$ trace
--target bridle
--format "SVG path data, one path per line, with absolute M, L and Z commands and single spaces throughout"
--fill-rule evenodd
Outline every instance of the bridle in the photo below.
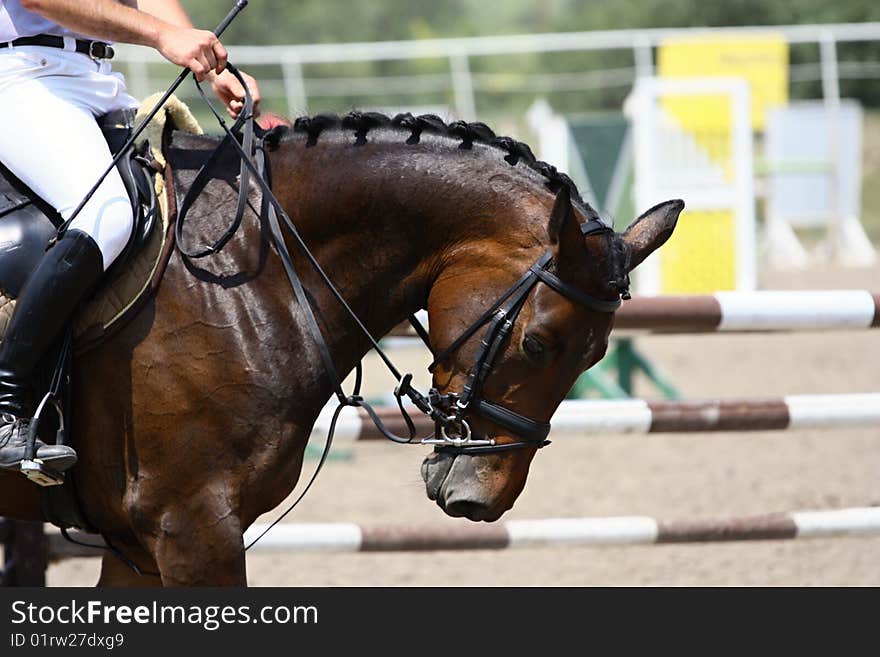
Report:
M 422 440 L 421 443 L 435 445 L 435 451 L 460 454 L 487 454 L 523 448 L 542 448 L 551 442 L 547 439 L 551 426 L 549 422 L 535 420 L 485 399 L 483 395 L 484 384 L 530 293 L 540 283 L 544 283 L 563 296 L 578 304 L 598 312 L 613 313 L 629 295 L 626 289 L 614 300 L 606 300 L 595 297 L 561 280 L 549 270 L 552 260 L 552 251 L 548 250 L 484 313 L 435 358 L 428 368 L 432 373 L 436 366 L 448 359 L 483 326 L 489 324 L 461 393 L 450 392 L 442 395 L 434 388 L 429 394 L 432 408 L 442 410 L 446 415 L 440 420 L 435 419 L 435 438 Z M 474 439 L 466 416 L 469 413 L 482 417 L 520 436 L 521 440 L 497 444 L 494 439 Z M 614 232 L 612 228 L 598 219 L 592 219 L 580 225 L 582 236 Z M 410 316 L 409 321 L 428 348 L 431 348 L 427 332 L 415 316 Z
M 197 174 L 178 213 L 176 229 L 178 250 L 186 257 L 196 259 L 217 253 L 228 242 L 240 224 L 247 201 L 247 181 L 252 178 L 261 188 L 263 195 L 262 213 L 268 220 L 272 241 L 280 256 L 293 291 L 316 343 L 339 404 L 331 422 L 331 438 L 342 406 L 362 407 L 383 435 L 394 442 L 433 445 L 436 451 L 461 454 L 489 454 L 524 448 L 540 448 L 548 445 L 549 423 L 532 419 L 488 400 L 483 395 L 484 384 L 529 295 L 540 282 L 572 301 L 597 312 L 613 313 L 630 294 L 625 286 L 614 300 L 597 298 L 559 279 L 551 270 L 552 250 L 547 251 L 477 319 L 434 359 L 429 371 L 450 357 L 482 327 L 489 324 L 462 391 L 442 394 L 434 388 L 425 395 L 412 387 L 412 374 L 400 373 L 335 287 L 305 244 L 295 226 L 271 191 L 262 138 L 254 138 L 253 103 L 244 81 L 235 67 L 228 63 L 228 68 L 239 80 L 246 91 L 244 108 L 231 130 L 208 100 L 197 83 L 198 90 L 227 136 Z M 360 394 L 361 366 L 357 365 L 355 389 L 349 396 L 342 390 L 341 380 L 282 235 L 282 222 L 314 269 L 398 381 L 394 395 L 408 428 L 409 437 L 397 436 L 388 429 L 378 415 Z M 218 241 L 206 249 L 190 252 L 181 245 L 185 215 L 202 186 L 217 155 L 226 143 L 237 151 L 241 161 L 240 194 L 236 216 Z M 480 416 L 520 436 L 521 440 L 503 443 L 473 437 L 467 414 Z M 414 424 L 403 404 L 404 397 L 435 422 L 434 437 L 417 439 Z M 613 233 L 613 229 L 598 218 L 592 218 L 580 225 L 582 236 Z M 434 354 L 427 331 L 413 314 L 408 319 L 424 343 Z M 252 144 L 257 155 L 251 155 Z
M 278 254 L 307 327 L 313 338 L 338 404 L 331 420 L 323 453 L 312 477 L 292 504 L 260 535 L 244 548 L 249 548 L 293 509 L 308 491 L 325 463 L 342 409 L 347 406 L 363 408 L 383 436 L 396 443 L 433 445 L 436 451 L 459 454 L 489 454 L 524 448 L 540 448 L 548 444 L 549 423 L 534 420 L 483 398 L 483 386 L 530 293 L 541 282 L 571 300 L 598 312 L 613 313 L 629 295 L 625 285 L 614 300 L 598 299 L 564 282 L 551 272 L 552 251 L 547 251 L 479 318 L 434 359 L 431 370 L 455 352 L 484 325 L 489 325 L 465 385 L 460 393 L 448 392 L 443 394 L 432 388 L 426 396 L 412 386 L 412 373 L 401 374 L 349 305 L 321 267 L 272 191 L 263 137 L 254 137 L 253 100 L 241 73 L 228 62 L 226 68 L 238 79 L 245 91 L 244 107 L 231 129 L 207 98 L 200 84 L 195 82 L 199 93 L 225 133 L 225 138 L 196 175 L 178 211 L 176 230 L 178 250 L 184 257 L 194 259 L 209 256 L 220 251 L 240 226 L 247 202 L 248 180 L 253 180 L 262 191 L 261 217 L 267 220 L 270 239 Z M 399 436 L 390 431 L 370 404 L 361 396 L 362 368 L 359 362 L 355 369 L 355 382 L 352 394 L 345 393 L 326 342 L 286 244 L 282 228 L 286 229 L 304 257 L 398 382 L 393 394 L 408 429 L 409 437 Z M 182 244 L 183 226 L 187 209 L 208 177 L 208 170 L 217 159 L 219 151 L 227 145 L 233 148 L 241 160 L 239 201 L 236 215 L 221 237 L 211 247 L 189 252 Z M 521 441 L 497 444 L 493 439 L 474 439 L 466 417 L 469 413 L 483 417 L 521 436 Z M 415 426 L 404 405 L 404 397 L 435 422 L 436 432 L 432 438 L 417 439 Z M 590 219 L 580 226 L 583 236 L 613 232 L 612 228 L 598 219 Z M 410 322 L 430 350 L 429 334 L 415 317 L 411 315 Z
M 347 303 L 311 253 L 294 224 L 272 192 L 263 139 L 254 135 L 254 102 L 246 82 L 236 67 L 228 63 L 226 69 L 237 78 L 245 93 L 243 107 L 233 126 L 229 127 L 207 98 L 197 79 L 197 90 L 226 135 L 196 175 L 178 209 L 175 231 L 176 247 L 184 258 L 195 259 L 217 254 L 238 230 L 247 205 L 249 181 L 253 180 L 262 191 L 261 219 L 267 219 L 271 241 L 277 251 L 297 301 L 316 344 L 338 403 L 330 424 L 324 449 L 314 473 L 293 503 L 244 549 L 249 549 L 289 513 L 304 498 L 326 462 L 341 411 L 346 405 L 363 408 L 386 438 L 397 443 L 434 445 L 436 451 L 459 454 L 488 454 L 523 448 L 541 448 L 548 444 L 550 423 L 534 420 L 483 398 L 484 384 L 531 291 L 540 283 L 544 283 L 560 294 L 577 303 L 598 312 L 613 313 L 629 295 L 625 286 L 612 301 L 594 297 L 562 281 L 550 271 L 552 251 L 546 252 L 480 317 L 436 357 L 430 367 L 431 371 L 455 352 L 483 326 L 489 324 L 473 366 L 461 392 L 441 394 L 434 388 L 425 396 L 412 387 L 412 374 L 401 374 Z M 284 239 L 282 225 L 286 228 L 307 260 L 398 381 L 394 394 L 409 431 L 409 438 L 398 436 L 389 431 L 372 407 L 360 394 L 362 367 L 358 362 L 353 393 L 348 395 L 343 391 L 340 378 Z M 238 207 L 235 216 L 220 238 L 204 250 L 190 251 L 183 247 L 183 227 L 186 213 L 208 178 L 208 172 L 223 148 L 230 144 L 241 160 Z M 474 439 L 466 417 L 468 413 L 483 417 L 521 436 L 520 441 L 498 444 L 492 439 Z M 102 181 L 188 73 L 184 71 L 119 151 L 103 176 L 81 202 L 74 215 L 83 207 Z M 434 438 L 416 439 L 414 425 L 402 403 L 406 396 L 416 407 L 434 420 L 436 429 Z M 596 218 L 580 226 L 583 236 L 613 232 L 612 228 Z M 105 537 L 106 547 L 137 574 L 145 574 Z M 426 345 L 431 348 L 428 332 L 412 315 L 410 321 Z M 218 35 L 247 2 L 240 0 L 218 30 Z M 77 543 L 62 529 L 65 538 Z

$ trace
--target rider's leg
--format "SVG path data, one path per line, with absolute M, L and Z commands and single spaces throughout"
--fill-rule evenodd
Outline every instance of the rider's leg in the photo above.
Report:
M 71 230 L 48 251 L 28 281 L 17 302 L 15 311 L 0 348 L 0 449 L 0 468 L 16 468 L 21 459 L 25 457 L 28 425 L 34 410 L 31 405 L 29 384 L 39 361 L 57 339 L 81 299 L 91 291 L 103 272 L 101 252 L 89 235 L 79 230 Z M 76 454 L 69 446 L 39 444 L 36 457 L 55 470 L 62 471 L 76 463 Z
M 79 302 L 93 289 L 101 276 L 123 249 L 132 229 L 132 213 L 125 188 L 117 172 L 113 170 L 74 222 L 65 237 L 46 253 L 22 291 L 0 350 L 0 468 L 16 468 L 25 451 L 27 420 L 33 412 L 27 385 L 38 362 L 59 336 Z M 104 108 L 96 106 L 88 92 L 89 78 L 70 77 L 69 53 L 56 62 L 49 56 L 46 76 L 32 76 L 12 83 L 2 77 L 3 68 L 0 62 L 0 86 L 9 102 L 0 104 L 0 160 L 67 219 L 111 161 L 111 155 L 93 116 L 114 109 L 112 99 L 104 99 Z M 70 447 L 38 444 L 37 457 L 58 471 L 74 464 L 77 455 Z M 82 92 L 91 104 L 78 103 L 75 94 Z

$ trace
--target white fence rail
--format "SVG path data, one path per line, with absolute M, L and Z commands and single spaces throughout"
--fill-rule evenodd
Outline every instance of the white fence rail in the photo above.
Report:
M 453 91 L 456 113 L 463 119 L 474 119 L 475 85 L 504 91 L 521 83 L 518 76 L 493 75 L 490 79 L 470 73 L 470 60 L 477 57 L 502 56 L 511 54 L 611 50 L 629 50 L 633 52 L 634 76 L 618 69 L 612 76 L 600 71 L 561 76 L 544 80 L 541 90 L 591 88 L 605 84 L 612 86 L 628 85 L 633 79 L 654 75 L 654 48 L 668 38 L 705 34 L 726 35 L 749 33 L 780 33 L 791 43 L 822 43 L 859 42 L 880 40 L 880 22 L 861 23 L 730 27 L 722 28 L 676 28 L 574 32 L 360 43 L 262 46 L 244 45 L 229 47 L 231 60 L 239 66 L 276 65 L 281 67 L 281 79 L 290 115 L 307 111 L 309 87 L 303 75 L 303 65 L 368 61 L 385 61 L 421 59 L 442 59 L 447 61 L 449 86 Z M 153 79 L 149 64 L 164 61 L 151 49 L 121 45 L 117 50 L 117 60 L 127 65 L 130 84 L 135 94 L 143 97 L 166 85 L 164 78 Z M 820 50 L 822 77 L 826 94 L 832 93 L 840 73 L 835 49 L 826 46 Z M 370 78 L 370 89 L 361 90 L 378 96 L 401 92 L 400 85 L 395 77 Z M 351 87 L 335 85 L 330 89 L 315 89 L 322 94 L 351 93 Z M 848 73 L 858 76 L 875 74 L 871 69 L 859 68 Z M 332 78 L 313 81 L 319 85 L 333 85 Z M 430 85 L 439 86 L 439 78 L 428 75 Z M 419 94 L 423 88 L 410 80 L 414 91 Z

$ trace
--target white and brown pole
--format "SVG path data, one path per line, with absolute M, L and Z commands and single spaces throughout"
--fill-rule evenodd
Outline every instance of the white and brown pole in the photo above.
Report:
M 829 290 L 825 291 L 791 291 L 721 292 L 710 295 L 672 296 L 649 296 L 635 297 L 616 312 L 615 328 L 676 333 L 741 332 L 863 329 L 880 327 L 880 295 L 864 290 Z
M 837 429 L 849 427 L 880 427 L 880 393 L 799 395 L 760 399 L 735 399 L 691 401 L 649 401 L 638 399 L 616 400 L 565 400 L 553 416 L 551 436 L 586 436 L 603 433 L 640 434 L 656 433 L 773 431 L 803 429 Z M 350 407 L 342 410 L 337 426 L 336 441 L 385 439 L 364 411 Z M 374 409 L 389 430 L 398 435 L 406 435 L 407 428 L 396 407 L 381 407 Z M 335 403 L 323 410 L 313 431 L 313 439 L 324 440 Z M 419 437 L 430 436 L 434 428 L 429 418 L 413 409 L 412 417 Z
M 615 314 L 615 336 L 620 330 L 658 333 L 777 332 L 873 329 L 880 328 L 880 294 L 864 290 L 824 290 L 820 291 L 789 291 L 721 292 L 710 295 L 677 295 L 637 296 L 625 302 Z M 411 328 L 403 323 L 390 334 L 399 338 L 416 336 Z
M 300 551 L 367 552 L 465 550 L 488 550 L 564 546 L 590 546 L 778 540 L 880 535 L 880 507 L 854 507 L 841 509 L 802 511 L 738 517 L 665 521 L 646 516 L 633 516 L 512 520 L 488 524 L 456 523 L 413 525 L 396 524 L 364 525 L 353 523 L 280 523 L 254 545 L 253 552 Z M 58 534 L 48 536 L 50 561 L 75 556 L 99 556 L 99 552 L 67 542 Z M 245 532 L 245 542 L 262 533 L 265 525 L 254 525 Z

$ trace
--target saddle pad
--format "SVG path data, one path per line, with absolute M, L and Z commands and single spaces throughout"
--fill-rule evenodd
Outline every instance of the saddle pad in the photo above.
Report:
M 8 325 L 14 311 L 15 304 L 15 300 L 7 296 L 0 290 L 0 339 L 5 335 Z
M 107 334 L 111 327 L 122 319 L 143 296 L 155 289 L 168 254 L 169 241 L 172 237 L 163 173 L 157 173 L 156 178 L 156 191 L 161 215 L 142 250 L 132 258 L 131 262 L 119 276 L 104 283 L 92 300 L 87 303 L 78 314 L 75 325 L 75 333 L 80 351 L 84 345 L 93 344 Z M 152 120 L 143 133 L 143 138 L 151 144 L 153 158 L 164 168 L 166 163 L 161 147 L 163 133 L 169 119 L 177 129 L 197 134 L 203 132 L 188 107 L 173 95 Z M 144 100 L 134 123 L 138 126 L 162 95 L 157 93 Z M 5 328 L 5 310 L 8 305 L 0 298 L 0 327 Z
M 163 173 L 157 173 L 155 180 L 160 216 L 144 246 L 131 260 L 128 266 L 114 278 L 104 281 L 92 299 L 79 311 L 75 320 L 75 334 L 77 342 L 77 349 L 81 351 L 95 345 L 106 335 L 113 325 L 119 323 L 141 298 L 153 291 L 157 285 L 168 256 L 173 233 L 171 229 Z M 166 161 L 161 149 L 163 133 L 169 118 L 175 128 L 196 134 L 203 133 L 188 107 L 173 95 L 155 116 L 142 134 L 151 145 L 153 157 L 165 168 Z M 15 299 L 0 290 L 0 340 L 4 336 L 15 309 Z M 136 119 L 138 125 L 162 95 L 156 94 L 143 102 Z

